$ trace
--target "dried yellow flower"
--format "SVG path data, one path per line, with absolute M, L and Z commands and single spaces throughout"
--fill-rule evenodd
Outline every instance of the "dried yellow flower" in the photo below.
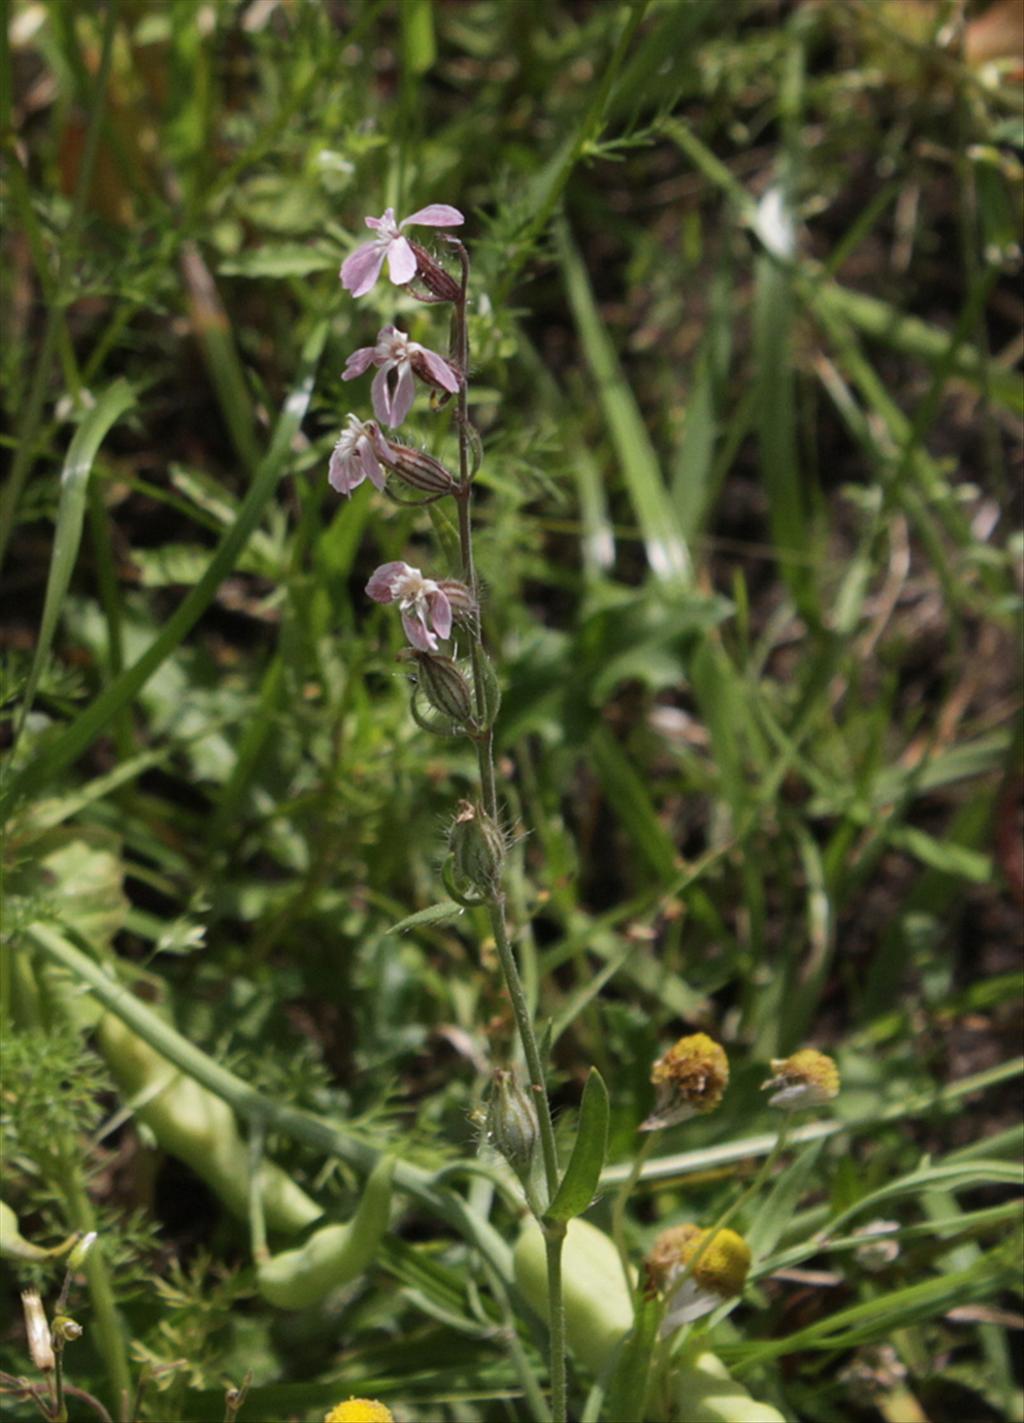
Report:
M 654 1113 L 642 1124 L 640 1130 L 647 1131 L 670 1126 L 696 1115 L 712 1111 L 719 1105 L 729 1080 L 729 1063 L 724 1049 L 706 1034 L 699 1033 L 680 1038 L 652 1067 L 651 1080 L 657 1089 Z
M 825 1105 L 837 1096 L 840 1088 L 840 1076 L 836 1065 L 832 1058 L 812 1048 L 804 1048 L 785 1059 L 771 1060 L 772 1077 L 762 1084 L 762 1090 L 770 1090 L 774 1093 L 769 1098 L 769 1105 L 792 1111 Z

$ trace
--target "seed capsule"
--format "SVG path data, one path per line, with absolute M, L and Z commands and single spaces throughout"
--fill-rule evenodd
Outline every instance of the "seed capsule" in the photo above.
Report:
M 504 837 L 495 822 L 471 802 L 461 801 L 449 837 L 449 845 L 458 875 L 486 897 L 494 898 L 499 894 L 505 853 Z
M 413 652 L 413 658 L 417 667 L 419 687 L 430 706 L 458 725 L 464 726 L 472 720 L 472 696 L 468 682 L 452 658 L 433 653 Z
M 499 1152 L 522 1180 L 528 1179 L 536 1157 L 539 1138 L 539 1127 L 535 1106 L 512 1072 L 506 1069 L 495 1070 L 484 1126 L 487 1141 Z

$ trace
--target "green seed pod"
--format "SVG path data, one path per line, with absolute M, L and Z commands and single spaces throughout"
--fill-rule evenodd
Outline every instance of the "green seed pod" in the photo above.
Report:
M 414 652 L 413 656 L 417 667 L 418 684 L 427 702 L 436 710 L 460 726 L 465 725 L 472 720 L 472 696 L 467 680 L 450 657 L 430 653 Z
M 300 1248 L 284 1252 L 260 1263 L 257 1268 L 257 1281 L 260 1292 L 269 1303 L 283 1309 L 301 1309 L 316 1304 L 332 1290 L 360 1276 L 372 1263 L 381 1239 L 389 1224 L 394 1160 L 381 1157 L 368 1178 L 357 1211 L 348 1223 L 321 1227 Z
M 482 810 L 467 801 L 461 801 L 449 837 L 449 845 L 458 875 L 485 896 L 493 898 L 500 892 L 501 878 L 505 852 L 504 838 L 500 829 Z
M 248 1149 L 239 1132 L 234 1112 L 222 1099 L 176 1069 L 112 1013 L 107 1013 L 98 1025 L 96 1042 L 126 1100 L 138 1099 L 135 1116 L 151 1129 L 160 1147 L 188 1164 L 242 1221 L 248 1219 Z M 278 1165 L 264 1160 L 258 1180 L 268 1229 L 294 1234 L 322 1215 L 322 1210 Z
M 529 1181 L 537 1153 L 539 1138 L 539 1127 L 535 1105 L 512 1072 L 506 1069 L 498 1069 L 494 1074 L 484 1125 L 486 1141 L 499 1152 L 525 1184 Z
M 563 1290 L 565 1305 L 567 1341 L 574 1358 L 595 1374 L 600 1374 L 633 1323 L 633 1302 L 616 1247 L 608 1236 L 579 1217 L 568 1222 L 562 1257 Z M 526 1223 L 512 1252 L 516 1284 L 541 1318 L 548 1320 L 547 1268 L 544 1236 L 539 1226 L 531 1220 Z

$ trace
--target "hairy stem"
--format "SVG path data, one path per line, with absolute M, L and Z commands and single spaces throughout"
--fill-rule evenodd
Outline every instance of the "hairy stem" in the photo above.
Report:
M 537 1112 L 548 1201 L 554 1198 L 559 1182 L 558 1157 L 543 1067 L 529 1005 L 508 931 L 503 894 L 497 894 L 487 906 L 504 979 L 522 1047 Z M 454 345 L 462 379 L 457 399 L 456 420 L 458 436 L 460 481 L 456 496 L 463 575 L 479 608 L 479 587 L 474 560 L 471 515 L 472 477 L 470 465 L 473 434 L 468 411 L 469 342 L 466 309 L 469 269 L 468 257 L 461 243 L 452 242 L 462 268 L 461 296 L 454 306 Z M 566 1423 L 566 1371 L 564 1306 L 561 1275 L 561 1256 L 565 1233 L 565 1225 L 541 1222 L 546 1244 L 549 1319 L 551 1410 L 554 1423 Z M 483 810 L 497 824 L 499 812 L 494 762 L 493 729 L 488 712 L 483 669 L 484 653 L 479 616 L 470 625 L 470 651 L 477 722 L 482 729 L 476 739 Z

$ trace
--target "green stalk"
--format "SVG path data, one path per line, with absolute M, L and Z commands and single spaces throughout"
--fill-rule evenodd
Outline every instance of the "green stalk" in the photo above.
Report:
M 69 222 L 63 237 L 56 291 L 49 303 L 43 337 L 28 396 L 23 407 L 15 444 L 15 453 L 7 484 L 0 498 L 0 566 L 13 528 L 18 501 L 36 451 L 41 417 L 52 359 L 63 325 L 63 305 L 70 275 L 77 253 L 79 232 L 92 179 L 101 127 L 118 13 L 118 0 L 109 0 L 103 34 L 101 58 L 94 92 L 95 96 Z M 12 165 L 21 162 L 15 152 L 9 154 Z
M 266 1131 L 280 1131 L 326 1155 L 338 1157 L 363 1175 L 368 1175 L 382 1153 L 338 1127 L 334 1122 L 273 1100 L 224 1068 L 159 1017 L 110 972 L 71 944 L 51 925 L 37 921 L 26 934 L 49 961 L 61 965 L 90 989 L 95 998 L 170 1063 L 227 1102 L 243 1121 L 261 1121 Z M 434 1175 L 411 1163 L 398 1162 L 394 1175 L 395 1187 L 418 1200 L 472 1244 L 505 1281 L 512 1279 L 511 1251 L 492 1226 L 455 1193 L 435 1183 Z M 245 1158 L 239 1164 L 240 1172 L 248 1169 Z
M 488 911 L 504 979 L 520 1039 L 537 1112 L 548 1201 L 553 1200 L 559 1185 L 558 1158 L 544 1071 L 527 997 L 509 936 L 503 892 L 490 899 Z M 470 469 L 471 425 L 468 410 L 469 339 L 466 315 L 469 263 L 465 249 L 460 242 L 451 242 L 462 267 L 461 296 L 455 304 L 455 347 L 462 378 L 457 399 L 456 422 L 458 434 L 460 483 L 455 493 L 464 578 L 479 608 L 479 589 L 473 551 L 471 508 L 473 474 Z M 554 1423 L 565 1423 L 567 1415 L 566 1382 L 565 1318 L 560 1257 L 567 1227 L 561 1222 L 548 1222 L 541 1216 L 538 1222 L 544 1230 L 548 1281 L 551 1410 Z M 483 810 L 496 825 L 500 820 L 493 755 L 493 725 L 488 714 L 483 675 L 484 653 L 479 615 L 470 623 L 470 649 L 477 723 L 483 729 L 476 738 Z

